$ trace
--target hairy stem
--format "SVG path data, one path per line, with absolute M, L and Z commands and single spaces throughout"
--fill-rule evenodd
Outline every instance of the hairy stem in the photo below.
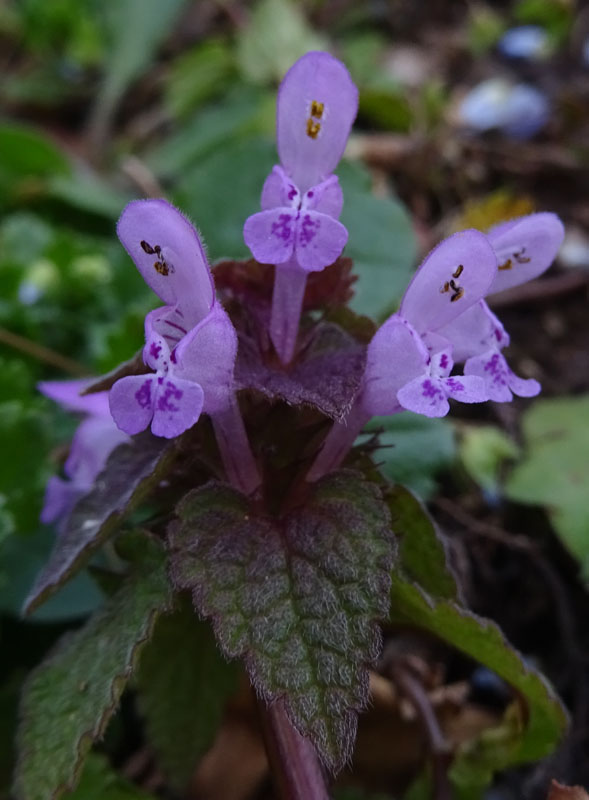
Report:
M 276 267 L 272 303 L 270 327 L 270 335 L 277 353 L 282 363 L 287 364 L 292 360 L 295 350 L 307 278 L 307 272 L 298 266 L 295 258 L 288 262 Z
M 229 404 L 223 411 L 211 416 L 217 442 L 228 480 L 234 487 L 247 495 L 252 494 L 261 484 L 261 477 L 256 462 L 252 453 L 240 410 L 234 394 Z
M 328 473 L 338 468 L 353 445 L 362 428 L 370 419 L 370 415 L 365 412 L 359 399 L 357 399 L 345 419 L 341 422 L 334 422 L 332 427 L 325 439 L 322 446 L 306 477 L 307 482 L 315 482 Z
M 263 701 L 258 703 L 263 725 L 265 744 L 274 780 L 280 796 L 282 800 L 330 800 L 324 775 L 314 747 L 308 740 L 299 734 L 287 717 L 282 701 L 275 702 L 267 707 Z

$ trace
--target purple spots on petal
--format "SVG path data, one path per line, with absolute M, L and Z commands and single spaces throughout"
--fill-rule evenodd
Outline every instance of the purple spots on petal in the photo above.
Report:
M 297 196 L 298 192 L 298 191 L 295 186 L 291 184 L 290 187 L 287 197 L 289 198 L 287 199 L 291 201 Z
M 449 361 L 448 357 L 446 353 L 443 353 L 440 359 L 440 368 L 444 370 L 448 367 Z
M 506 385 L 508 372 L 505 361 L 499 353 L 495 353 L 485 365 L 484 370 L 492 380 L 493 384 Z
M 287 214 L 280 214 L 277 222 L 272 223 L 271 233 L 272 235 L 285 241 L 288 241 L 292 235 L 292 230 L 291 226 L 292 220 L 291 215 Z
M 162 348 L 162 346 L 156 342 L 151 342 L 150 349 L 149 353 L 152 358 L 156 360 L 159 358 Z
M 450 390 L 459 392 L 464 390 L 464 384 L 455 378 L 451 377 L 446 379 L 446 383 Z
M 307 197 L 309 198 L 313 198 L 314 196 L 314 192 L 311 190 L 310 189 L 307 193 Z
M 437 386 L 430 380 L 426 379 L 422 385 L 422 395 L 425 397 L 435 398 L 438 396 L 443 396 L 443 394 Z
M 142 408 L 146 408 L 152 405 L 151 388 L 151 380 L 147 379 L 142 385 L 139 390 L 137 390 L 135 394 L 135 398 L 138 404 Z
M 500 343 L 502 339 L 502 334 L 499 328 L 494 328 L 494 335 L 498 343 L 499 342 Z
M 301 224 L 299 238 L 299 242 L 300 246 L 305 247 L 315 238 L 321 225 L 319 220 L 314 221 L 310 215 L 306 214 L 303 218 Z
M 158 381 L 158 385 L 162 385 L 164 380 L 163 376 L 160 375 L 157 380 Z
M 159 395 L 157 402 L 157 410 L 164 412 L 171 412 L 173 413 L 179 411 L 179 406 L 172 403 L 172 400 L 179 400 L 182 398 L 183 394 L 182 390 L 178 389 L 172 381 L 168 380 L 164 392 Z

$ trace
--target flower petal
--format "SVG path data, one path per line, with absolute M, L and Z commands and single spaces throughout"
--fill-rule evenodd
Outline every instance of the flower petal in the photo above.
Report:
M 66 481 L 56 475 L 49 478 L 46 486 L 42 510 L 40 516 L 41 523 L 50 524 L 68 515 L 78 500 L 87 490 L 80 487 L 70 481 Z
M 417 271 L 404 295 L 399 311 L 415 328 L 418 333 L 437 330 L 457 317 L 482 298 L 487 292 L 496 273 L 497 261 L 493 250 L 486 236 L 475 230 L 466 230 L 449 237 L 431 251 Z
M 302 193 L 319 183 L 333 172 L 343 153 L 358 106 L 358 91 L 344 65 L 326 52 L 309 52 L 295 63 L 286 74 L 279 89 L 277 105 L 277 144 L 281 162 Z
M 368 346 L 364 388 L 361 401 L 364 408 L 369 415 L 386 415 L 395 413 L 400 407 L 396 396 L 400 388 L 424 372 L 428 361 L 428 353 L 418 335 L 409 324 L 397 315 L 393 315 L 376 333 Z
M 519 396 L 528 397 L 537 395 L 541 389 L 540 384 L 533 379 L 521 379 L 513 373 L 502 354 L 496 351 L 490 351 L 482 355 L 472 358 L 467 361 L 464 368 L 465 375 L 477 375 L 485 380 L 489 398 L 496 402 L 509 402 L 513 399 L 512 392 Z
M 293 182 L 287 175 L 282 167 L 277 165 L 273 167 L 264 184 L 261 197 L 261 206 L 262 210 L 268 210 L 274 208 L 283 206 L 288 207 L 298 207 L 300 199 L 300 194 L 297 188 Z
M 295 255 L 298 263 L 302 268 L 308 271 L 318 271 L 331 264 L 340 256 L 349 236 L 347 230 L 340 222 L 325 214 L 314 211 L 307 210 L 301 212 L 297 222 Z
M 105 417 L 110 419 L 110 414 L 107 392 L 97 392 L 82 396 L 79 394 L 89 386 L 96 382 L 95 378 L 80 379 L 63 381 L 42 381 L 37 384 L 38 391 L 56 402 L 67 410 Z
M 204 393 L 201 386 L 194 382 L 181 379 L 171 373 L 158 380 L 153 418 L 151 429 L 154 435 L 166 438 L 174 438 L 193 426 L 199 418 L 202 410 Z
M 428 417 L 441 417 L 446 415 L 450 409 L 442 379 L 434 378 L 427 374 L 414 379 L 400 389 L 397 394 L 398 401 L 403 408 Z
M 331 175 L 327 180 L 309 189 L 303 197 L 302 208 L 307 209 L 314 210 L 332 217 L 338 219 L 341 213 L 343 206 L 343 192 L 339 183 L 337 176 Z
M 129 376 L 122 378 L 113 385 L 109 394 L 110 411 L 115 422 L 120 429 L 129 435 L 133 435 L 147 428 L 153 416 L 154 404 L 154 394 L 156 386 L 156 377 L 153 373 L 147 375 Z
M 489 397 L 488 391 L 484 379 L 473 375 L 452 376 L 445 379 L 444 384 L 448 396 L 458 401 L 465 403 L 478 403 L 487 401 Z
M 535 278 L 544 272 L 553 261 L 564 238 L 564 227 L 557 215 L 551 213 L 543 212 L 522 217 L 518 220 L 507 222 L 492 229 L 487 236 L 497 255 L 499 268 L 488 292 L 493 293 L 513 287 Z
M 474 356 L 479 355 L 493 349 L 501 349 L 509 345 L 510 338 L 499 319 L 491 311 L 485 301 L 481 300 L 448 324 L 439 329 L 438 333 L 444 336 L 451 344 L 453 349 L 452 353 L 455 363 L 461 363 Z
M 254 214 L 246 220 L 243 231 L 244 240 L 258 262 L 270 264 L 280 264 L 286 262 L 293 253 L 297 212 L 284 206 Z
M 162 199 L 134 201 L 127 205 L 120 218 L 117 227 L 118 236 L 146 282 L 165 304 L 181 308 L 191 328 L 207 314 L 214 302 L 214 287 L 207 261 L 198 233 L 189 221 L 174 207 Z
M 82 421 L 76 430 L 71 445 L 69 455 L 64 466 L 64 473 L 75 482 L 83 486 L 91 486 L 98 475 L 102 471 L 111 452 L 119 445 L 127 441 L 128 437 L 114 422 L 109 412 L 109 418 L 89 417 Z
M 234 328 L 225 311 L 217 304 L 209 316 L 191 331 L 178 346 L 174 355 L 177 365 L 174 375 L 199 384 L 204 392 L 203 412 L 210 414 L 226 408 L 233 388 L 233 372 L 237 349 L 237 338 Z

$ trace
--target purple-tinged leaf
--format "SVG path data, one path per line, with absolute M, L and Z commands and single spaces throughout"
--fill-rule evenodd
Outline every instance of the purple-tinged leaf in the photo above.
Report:
M 378 655 L 382 639 L 376 623 L 387 609 L 393 548 L 388 511 L 376 486 L 365 482 L 358 473 L 339 472 L 318 481 L 305 504 L 279 519 L 254 513 L 243 496 L 226 486 L 212 483 L 187 495 L 177 508 L 179 519 L 170 525 L 171 575 L 176 588 L 191 590 L 198 613 L 212 619 L 218 641 L 225 655 L 244 659 L 254 687 L 267 702 L 283 698 L 288 715 L 301 734 L 310 738 L 328 768 L 336 771 L 352 756 L 358 713 L 368 700 L 368 666 Z
M 18 736 L 20 754 L 15 780 L 15 797 L 19 800 L 55 800 L 76 786 L 85 757 L 92 743 L 102 738 L 108 722 L 117 708 L 121 694 L 136 669 L 141 651 L 150 637 L 157 617 L 171 607 L 171 594 L 165 571 L 163 552 L 157 553 L 150 546 L 140 568 L 135 570 L 99 612 L 82 628 L 65 636 L 46 660 L 31 674 L 25 686 L 21 707 L 21 722 Z
M 71 513 L 63 530 L 57 538 L 48 562 L 41 571 L 24 605 L 24 612 L 29 613 L 39 606 L 79 569 L 83 566 L 100 545 L 117 530 L 125 516 L 147 497 L 169 471 L 179 452 L 179 447 L 174 443 L 145 434 L 119 447 L 111 455 L 102 473 L 98 476 L 94 488 L 77 503 Z
M 335 325 L 325 324 L 318 329 L 313 342 L 302 359 L 288 372 L 275 370 L 266 364 L 261 353 L 252 340 L 242 339 L 236 364 L 235 378 L 238 388 L 257 390 L 270 399 L 280 399 L 292 405 L 310 405 L 332 419 L 342 419 L 350 407 L 362 381 L 365 362 L 365 347 L 359 344 Z

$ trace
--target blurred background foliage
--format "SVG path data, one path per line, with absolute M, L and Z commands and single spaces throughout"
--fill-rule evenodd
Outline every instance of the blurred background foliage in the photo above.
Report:
M 23 597 L 51 545 L 54 532 L 38 523 L 45 481 L 59 466 L 76 422 L 34 390 L 38 380 L 103 374 L 142 346 L 144 313 L 156 303 L 115 237 L 115 223 L 127 200 L 140 196 L 166 196 L 196 221 L 212 259 L 248 256 L 241 234 L 243 220 L 257 209 L 262 182 L 275 161 L 274 120 L 276 86 L 291 62 L 310 49 L 328 49 L 346 62 L 360 89 L 360 115 L 339 173 L 346 198 L 342 220 L 351 232 L 346 254 L 353 258 L 358 279 L 352 308 L 380 320 L 393 310 L 419 257 L 444 234 L 472 224 L 483 229 L 501 219 L 543 208 L 560 212 L 569 230 L 554 278 L 545 278 L 540 289 L 503 301 L 506 321 L 513 325 L 515 367 L 543 381 L 548 399 L 506 407 L 461 410 L 455 422 L 419 420 L 408 413 L 395 420 L 374 420 L 383 448 L 376 453 L 384 473 L 436 505 L 449 532 L 460 540 L 465 518 L 455 511 L 459 500 L 479 525 L 517 525 L 555 550 L 566 582 L 589 576 L 589 441 L 589 324 L 587 314 L 589 255 L 589 7 L 571 0 L 511 0 L 503 2 L 296 0 L 4 0 L 0 5 L 0 385 L 0 635 L 2 650 L 0 704 L 0 793 L 10 770 L 15 697 L 23 675 L 69 621 L 81 618 L 100 602 L 101 594 L 89 575 L 78 578 L 26 623 L 16 621 Z M 89 766 L 107 783 L 100 797 L 131 796 L 105 775 L 100 759 Z M 501 603 L 472 595 L 480 610 L 505 620 Z M 502 592 L 505 564 L 502 552 L 494 590 Z M 478 589 L 487 592 L 494 579 L 487 575 Z

